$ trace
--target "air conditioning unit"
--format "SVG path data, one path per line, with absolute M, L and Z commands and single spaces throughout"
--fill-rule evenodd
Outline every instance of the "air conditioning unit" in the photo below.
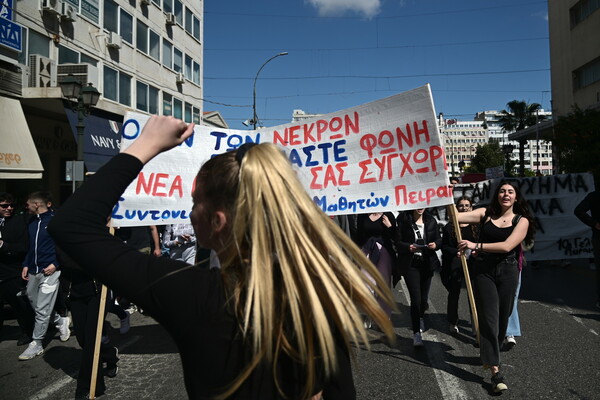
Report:
M 122 46 L 122 40 L 120 35 L 114 32 L 110 32 L 108 36 L 107 37 L 107 47 L 116 49 L 120 49 Z
M 76 7 L 66 2 L 62 2 L 61 5 L 61 21 L 70 21 L 72 22 L 77 20 L 77 11 Z
M 23 71 L 21 67 L 16 65 L 0 65 L 0 73 L 2 77 L 0 80 L 0 94 L 10 95 L 15 96 L 22 96 L 23 80 Z
M 140 4 L 143 5 L 150 5 L 151 1 L 152 0 L 140 0 Z
M 58 14 L 61 12 L 61 6 L 62 2 L 59 0 L 41 0 L 41 10 L 47 12 L 51 13 Z
M 183 73 L 179 72 L 181 73 L 177 73 L 176 78 L 176 82 L 177 84 L 181 84 L 185 82 L 185 78 Z
M 175 25 L 176 23 L 176 19 L 174 14 L 172 13 L 167 13 L 166 16 L 166 24 L 169 25 Z
M 73 75 L 74 78 L 83 86 L 88 86 L 88 83 L 92 83 L 94 87 L 99 88 L 99 78 L 98 68 L 90 64 L 84 63 L 79 64 L 59 64 L 57 67 L 57 80 L 58 84 L 64 81 L 69 75 Z
M 28 87 L 53 87 L 57 85 L 57 66 L 56 61 L 46 57 L 37 54 L 29 55 L 29 72 Z

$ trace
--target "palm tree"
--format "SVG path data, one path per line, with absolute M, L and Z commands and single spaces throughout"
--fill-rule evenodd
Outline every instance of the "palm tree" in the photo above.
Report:
M 537 111 L 541 109 L 541 105 L 537 103 L 528 104 L 524 101 L 514 100 L 507 103 L 507 107 L 509 111 L 503 110 L 500 112 L 501 116 L 499 120 L 500 125 L 506 133 L 507 132 L 518 131 L 524 129 L 529 126 L 535 125 L 540 120 L 545 119 L 545 116 L 538 116 Z
M 501 116 L 499 120 L 499 123 L 504 132 L 518 131 L 533 125 L 546 118 L 543 116 L 539 116 L 538 112 L 541 108 L 540 103 L 535 103 L 527 104 L 525 101 L 513 100 L 507 103 L 507 107 L 509 111 L 503 110 L 500 112 Z M 523 176 L 525 171 L 524 164 L 524 155 L 525 139 L 519 141 L 519 153 L 520 175 Z

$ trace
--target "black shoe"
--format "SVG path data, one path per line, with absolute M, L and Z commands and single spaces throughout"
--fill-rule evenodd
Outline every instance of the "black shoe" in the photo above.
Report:
M 119 370 L 118 365 L 114 364 L 115 365 L 107 365 L 107 366 L 105 370 L 105 376 L 110 377 L 108 378 L 113 378 L 117 376 Z
M 492 384 L 492 388 L 495 393 L 500 393 L 508 389 L 508 387 L 505 382 L 503 376 L 498 372 L 492 376 L 491 379 Z
M 18 339 L 17 344 L 17 346 L 20 346 L 28 344 L 32 341 L 32 339 L 29 335 L 25 334 L 24 334 Z

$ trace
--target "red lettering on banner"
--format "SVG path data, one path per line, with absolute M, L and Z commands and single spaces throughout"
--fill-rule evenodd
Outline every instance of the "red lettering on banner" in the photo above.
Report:
M 284 135 L 282 138 L 281 134 L 276 130 L 274 130 L 273 137 L 273 143 L 278 144 L 285 145 L 283 146 L 288 145 L 287 137 L 288 135 L 288 128 L 285 128 Z
M 428 188 L 424 190 L 414 191 L 408 191 L 406 185 L 400 185 L 395 187 L 396 206 L 405 205 L 409 204 L 413 205 L 419 203 L 426 203 L 427 206 L 431 203 L 431 199 L 435 197 L 442 198 L 453 198 L 452 188 L 447 186 L 440 186 L 437 188 Z
M 169 174 L 163 173 L 151 173 L 148 178 L 143 172 L 140 172 L 138 176 L 136 187 L 136 194 L 143 192 L 149 195 L 159 197 L 172 197 L 175 193 L 179 198 L 183 197 L 183 181 L 181 176 L 177 175 L 172 178 Z M 169 188 L 168 192 L 164 189 Z
M 331 185 L 336 186 L 350 186 L 350 181 L 344 179 L 345 168 L 348 164 L 344 162 L 333 165 L 317 166 L 310 169 L 313 178 L 310 185 L 310 189 L 321 189 L 326 188 Z
M 299 140 L 299 135 L 296 131 L 300 131 L 300 126 L 294 126 L 287 129 L 286 129 L 289 133 L 289 144 L 293 146 L 300 145 L 301 143 L 300 138 Z
M 288 145 L 297 146 L 302 144 L 322 142 L 324 140 L 336 140 L 354 133 L 359 133 L 360 129 L 358 112 L 354 112 L 353 115 L 336 116 L 328 120 L 321 119 L 309 124 L 297 125 L 285 128 L 283 132 L 276 130 L 273 131 L 273 143 L 288 146 Z M 326 135 L 327 131 L 331 134 Z

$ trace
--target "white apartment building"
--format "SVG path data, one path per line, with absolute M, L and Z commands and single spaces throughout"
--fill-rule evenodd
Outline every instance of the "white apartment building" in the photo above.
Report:
M 482 145 L 488 142 L 488 133 L 483 127 L 483 121 L 460 121 L 456 119 L 445 119 L 443 113 L 438 114 L 438 125 L 446 153 L 446 160 L 448 165 L 448 169 L 452 176 L 456 176 L 463 171 L 463 169 L 470 166 L 472 157 L 475 155 L 477 145 Z
M 552 159 L 552 144 L 541 139 L 542 135 L 538 135 L 539 138 L 524 141 L 524 163 L 525 169 L 541 173 L 543 175 L 551 175 L 553 166 Z M 509 140 L 509 135 L 514 132 L 504 132 L 500 124 L 500 119 L 502 115 L 499 111 L 495 110 L 477 112 L 474 119 L 481 122 L 486 121 L 489 140 L 497 141 L 501 146 L 508 144 L 513 145 L 513 150 L 511 159 L 518 161 L 520 156 L 520 143 L 517 141 Z M 551 120 L 553 113 L 541 109 L 538 113 L 541 119 Z M 535 128 L 529 127 L 528 131 Z M 515 168 L 519 169 L 519 163 Z
M 4 115 L 0 136 L 5 140 L 10 133 L 23 143 L 35 143 L 35 149 L 19 148 L 21 160 L 40 158 L 43 170 L 38 167 L 20 169 L 0 163 L 0 189 L 21 193 L 42 189 L 52 191 L 58 204 L 71 192 L 71 183 L 64 181 L 65 161 L 75 160 L 77 114 L 73 109 L 74 102 L 62 97 L 60 85 L 70 73 L 83 85 L 92 84 L 101 94 L 99 102 L 84 119 L 84 160 L 88 171 L 94 172 L 105 159 L 116 152 L 120 126 L 127 111 L 169 115 L 199 124 L 203 118 L 203 1 L 181 0 L 4 0 L 0 16 L 0 70 L 0 101 L 3 108 L 24 116 L 24 120 Z M 41 171 L 41 178 L 28 181 L 19 178 L 39 178 Z

